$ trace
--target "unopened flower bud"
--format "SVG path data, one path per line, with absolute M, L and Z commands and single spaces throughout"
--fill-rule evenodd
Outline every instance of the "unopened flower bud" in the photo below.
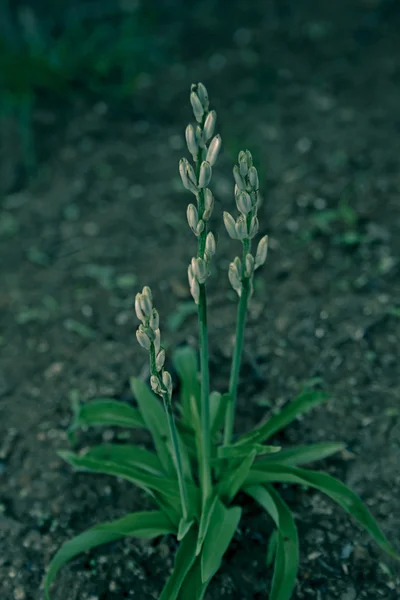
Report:
M 245 217 L 242 215 L 240 215 L 237 220 L 235 226 L 236 233 L 237 235 L 237 239 L 242 240 L 248 237 L 247 225 Z
M 150 318 L 152 313 L 152 302 L 151 297 L 147 294 L 142 292 L 142 294 L 139 294 L 138 300 L 140 308 L 142 312 L 146 318 Z
M 202 258 L 192 258 L 191 264 L 192 270 L 192 272 L 194 276 L 200 284 L 204 283 L 206 281 L 207 275 L 207 268 L 205 262 Z
M 215 255 L 216 247 L 215 237 L 214 236 L 212 232 L 207 233 L 206 242 L 206 250 L 209 254 L 211 257 Z
M 189 151 L 192 155 L 195 160 L 199 149 L 197 144 L 195 130 L 192 124 L 189 124 L 186 128 L 185 132 L 185 136 L 187 145 Z
M 259 188 L 259 182 L 257 170 L 253 165 L 249 170 L 249 178 L 250 184 L 254 190 L 258 190 Z
M 200 81 L 197 85 L 197 94 L 205 111 L 207 111 L 209 107 L 209 103 L 208 94 L 206 87 Z
M 245 264 L 245 276 L 247 277 L 251 277 L 252 273 L 253 275 L 255 261 L 253 256 L 249 253 L 246 255 Z
M 187 208 L 187 218 L 189 226 L 192 230 L 194 232 L 195 232 L 199 221 L 197 208 L 192 204 L 189 204 Z
M 201 148 L 205 148 L 205 138 L 203 132 L 203 131 L 199 125 L 197 125 L 196 128 L 195 132 L 197 145 Z
M 187 189 L 196 195 L 198 191 L 196 183 L 196 179 L 195 174 L 193 169 L 186 159 L 181 159 L 179 163 L 179 170 L 183 185 Z
M 240 176 L 245 177 L 247 175 L 248 171 L 248 166 L 246 153 L 242 150 L 239 154 L 239 159 L 238 157 Z
M 205 120 L 203 131 L 205 141 L 208 141 L 213 135 L 215 128 L 217 117 L 216 112 L 213 110 L 208 113 L 208 114 Z
M 160 350 L 160 330 L 158 327 L 158 329 L 154 331 L 154 339 L 153 344 L 154 342 L 154 347 L 156 355 L 157 355 Z
M 252 208 L 252 204 L 250 196 L 247 192 L 243 191 L 239 192 L 236 196 L 236 202 L 238 210 L 245 215 L 246 215 L 250 212 Z
M 146 317 L 142 310 L 139 302 L 141 294 L 139 293 L 137 293 L 135 299 L 135 311 L 138 319 L 142 321 L 144 323 L 146 319 Z
M 210 218 L 214 207 L 214 198 L 212 193 L 210 189 L 206 188 L 204 191 L 204 208 L 203 219 L 206 221 Z
M 198 184 L 200 188 L 202 188 L 206 187 L 209 183 L 211 179 L 212 173 L 212 169 L 210 163 L 204 160 L 201 164 L 199 178 Z
M 246 190 L 246 184 L 240 173 L 239 169 L 237 165 L 235 165 L 233 169 L 233 173 L 236 184 L 238 186 L 239 190 Z
M 250 227 L 249 230 L 249 235 L 250 239 L 254 238 L 257 233 L 258 233 L 259 225 L 258 217 L 254 216 L 251 221 Z
M 148 296 L 152 302 L 152 295 L 151 288 L 148 286 L 144 286 L 142 290 L 142 294 Z
M 161 387 L 159 379 L 156 375 L 151 375 L 150 380 L 151 387 L 153 392 L 157 394 L 160 394 L 161 392 Z
M 211 166 L 213 166 L 217 160 L 221 147 L 222 142 L 221 140 L 221 136 L 217 134 L 211 141 L 207 152 L 206 159 L 209 162 Z
M 194 276 L 191 280 L 190 285 L 190 292 L 194 300 L 197 305 L 199 304 L 200 296 L 200 287 L 199 283 L 195 277 Z
M 149 325 L 153 331 L 156 331 L 158 328 L 159 330 L 159 315 L 156 309 L 153 308 L 152 314 L 149 323 Z
M 170 397 L 172 396 L 172 378 L 169 372 L 168 371 L 164 371 L 162 374 L 162 381 L 167 390 L 169 398 Z
M 151 345 L 151 341 L 147 334 L 139 327 L 136 333 L 137 340 L 140 345 L 147 350 L 150 350 Z
M 200 100 L 199 97 L 196 92 L 192 91 L 190 95 L 190 100 L 193 110 L 194 115 L 196 119 L 199 123 L 203 120 L 202 119 L 204 113 L 204 109 Z
M 247 162 L 249 169 L 253 166 L 253 159 L 251 154 L 249 150 L 246 150 L 245 153 L 247 158 Z
M 233 262 L 234 265 L 237 270 L 238 276 L 241 277 L 242 269 L 242 263 L 240 258 L 236 256 Z
M 233 262 L 229 265 L 228 276 L 229 280 L 234 290 L 239 294 L 242 288 L 242 284 L 241 279 L 236 266 Z
M 200 219 L 197 226 L 195 231 L 195 235 L 198 236 L 202 233 L 205 227 L 205 223 L 203 219 Z
M 232 239 L 238 239 L 235 226 L 235 221 L 231 214 L 225 211 L 224 210 L 223 217 L 224 224 L 229 235 Z
M 163 349 L 162 348 L 158 354 L 157 354 L 155 362 L 156 364 L 156 368 L 158 372 L 163 368 L 165 361 L 165 350 Z
M 255 260 L 255 267 L 256 269 L 264 264 L 266 260 L 268 251 L 268 235 L 264 235 L 259 242 L 257 248 Z

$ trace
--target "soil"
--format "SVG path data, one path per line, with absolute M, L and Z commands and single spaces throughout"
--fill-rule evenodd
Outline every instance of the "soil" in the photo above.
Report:
M 40 600 L 44 569 L 61 543 L 89 526 L 150 505 L 144 495 L 125 482 L 108 477 L 73 473 L 56 454 L 68 446 L 66 431 L 71 417 L 68 398 L 75 389 L 83 401 L 98 396 L 129 399 L 128 378 L 134 374 L 146 378 L 145 357 L 136 343 L 132 299 L 139 287 L 150 284 L 160 313 L 167 347 L 196 341 L 196 318 L 189 314 L 177 330 L 167 317 L 189 300 L 185 271 L 196 243 L 186 224 L 186 208 L 191 196 L 182 189 L 177 174 L 178 159 L 185 154 L 182 132 L 191 115 L 186 95 L 191 81 L 204 80 L 218 114 L 225 149 L 212 178 L 217 204 L 211 227 L 218 237 L 218 253 L 210 286 L 210 343 L 213 386 L 227 386 L 235 318 L 235 302 L 226 277 L 227 265 L 238 249 L 221 228 L 221 210 L 233 210 L 231 169 L 239 149 L 249 147 L 259 168 L 264 201 L 260 211 L 261 230 L 271 235 L 268 263 L 256 276 L 256 292 L 250 308 L 237 427 L 244 431 L 308 384 L 328 389 L 332 400 L 291 426 L 277 439 L 284 445 L 341 439 L 348 449 L 321 466 L 343 480 L 365 500 L 395 547 L 400 548 L 399 400 L 398 357 L 399 322 L 400 122 L 400 12 L 395 1 L 276 2 L 233 3 L 229 20 L 223 16 L 227 8 L 207 1 L 183 10 L 175 22 L 181 50 L 179 59 L 140 88 L 128 109 L 80 100 L 65 112 L 58 105 L 43 108 L 34 116 L 41 164 L 35 179 L 3 191 L 0 236 L 1 269 L 0 476 L 0 587 L 2 600 Z M 400 597 L 400 575 L 398 567 L 340 509 L 314 491 L 287 487 L 281 491 L 296 515 L 301 541 L 301 566 L 293 600 L 391 600 Z M 156 598 L 172 565 L 176 544 L 170 537 L 148 542 L 126 541 L 102 547 L 73 561 L 62 570 L 53 589 L 53 600 L 109 600 L 127 598 Z M 206 600 L 267 598 L 271 577 L 265 558 L 271 523 L 249 502 L 239 530 Z M 126 439 L 141 441 L 137 435 L 109 429 L 80 436 L 81 446 L 101 440 Z

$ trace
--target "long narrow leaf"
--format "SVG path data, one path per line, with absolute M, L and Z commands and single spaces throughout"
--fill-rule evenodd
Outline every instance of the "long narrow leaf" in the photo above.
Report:
M 300 446 L 296 446 L 286 449 L 281 450 L 278 457 L 276 456 L 269 455 L 260 460 L 255 463 L 255 468 L 259 468 L 260 465 L 268 464 L 271 462 L 275 462 L 279 461 L 279 464 L 289 465 L 293 466 L 305 464 L 320 460 L 339 452 L 345 448 L 345 444 L 337 442 L 325 442 Z
M 173 363 L 181 381 L 181 399 L 185 421 L 190 424 L 191 423 L 190 416 L 191 412 L 190 401 L 191 397 L 195 398 L 197 405 L 199 404 L 200 385 L 198 379 L 198 360 L 196 351 L 191 347 L 186 345 L 176 349 L 173 356 Z
M 188 572 L 197 558 L 195 553 L 196 547 L 197 533 L 193 530 L 188 532 L 180 544 L 176 554 L 173 571 L 162 591 L 159 600 L 175 600 L 178 596 L 181 586 Z
M 233 465 L 230 462 L 227 469 L 227 473 L 223 478 L 219 486 L 219 493 L 226 503 L 230 503 L 237 493 L 248 476 L 256 455 L 257 450 L 253 450 L 247 457 L 243 459 L 241 463 L 237 466 Z
M 70 427 L 70 433 L 85 426 L 116 426 L 132 428 L 141 428 L 145 427 L 144 421 L 138 410 L 123 402 L 110 399 L 97 399 L 83 404 L 77 405 L 75 409 L 75 413 L 73 421 Z
M 201 517 L 199 525 L 199 529 L 196 550 L 196 556 L 200 553 L 205 537 L 206 536 L 213 512 L 215 508 L 216 504 L 219 500 L 216 494 L 213 499 L 211 495 L 204 504 L 203 502 Z
M 292 401 L 276 414 L 270 417 L 267 421 L 250 432 L 240 437 L 237 444 L 252 442 L 262 443 L 273 435 L 288 425 L 300 415 L 307 412 L 316 406 L 327 400 L 329 397 L 325 392 L 317 391 L 306 391 Z
M 241 507 L 225 508 L 222 502 L 218 501 L 213 511 L 207 533 L 205 538 L 201 555 L 201 561 L 202 583 L 206 582 L 211 579 L 220 567 L 224 555 L 234 535 L 241 516 Z
M 156 455 L 152 452 L 133 444 L 103 444 L 92 447 L 85 455 L 86 458 L 90 458 L 109 461 L 117 463 L 122 463 L 145 470 L 147 472 L 161 477 L 165 476 L 165 472 L 160 461 Z
M 245 489 L 245 492 L 254 498 L 270 515 L 274 521 L 277 528 L 277 534 L 274 572 L 269 600 L 290 600 L 295 584 L 297 576 L 299 563 L 299 553 L 298 534 L 292 513 L 286 504 L 277 492 L 272 487 L 267 485 L 263 486 L 257 485 Z
M 353 517 L 357 520 L 362 527 L 366 530 L 382 549 L 386 551 L 390 556 L 399 559 L 400 557 L 396 551 L 390 544 L 374 518 L 361 499 L 344 484 L 330 475 L 311 470 L 288 466 L 279 464 L 269 463 L 264 465 L 261 470 L 252 469 L 244 485 L 246 487 L 263 483 L 276 482 L 283 482 L 304 485 L 314 487 L 331 498 Z
M 230 397 L 228 393 L 222 395 L 215 391 L 210 394 L 210 426 L 212 435 L 215 435 L 223 426 L 225 419 L 226 410 L 229 403 Z
M 201 557 L 199 556 L 185 578 L 179 591 L 178 600 L 203 600 L 207 588 L 211 580 L 211 579 L 203 583 L 201 576 Z
M 152 511 L 150 512 L 143 512 L 133 513 L 122 518 L 108 523 L 104 523 L 96 526 L 68 541 L 60 548 L 53 558 L 49 566 L 44 582 L 44 588 L 46 600 L 50 600 L 49 589 L 57 574 L 61 567 L 77 555 L 101 545 L 126 537 L 131 536 L 149 539 L 168 533 L 176 533 L 176 529 L 173 525 L 163 513 L 159 511 Z
M 218 447 L 218 459 L 236 459 L 245 457 L 252 453 L 253 451 L 256 452 L 256 456 L 268 454 L 275 454 L 282 449 L 278 446 L 269 446 L 261 444 L 247 444 L 222 446 Z M 276 461 L 276 455 L 275 457 L 275 463 Z

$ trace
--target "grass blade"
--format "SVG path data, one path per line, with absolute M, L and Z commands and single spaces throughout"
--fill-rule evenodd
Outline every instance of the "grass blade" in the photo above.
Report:
M 231 502 L 248 476 L 256 455 L 257 450 L 253 450 L 238 466 L 233 466 L 231 462 L 227 470 L 227 474 L 220 483 L 219 488 L 219 496 L 227 503 Z
M 49 589 L 57 574 L 61 567 L 76 556 L 95 547 L 129 536 L 150 539 L 168 533 L 176 533 L 176 529 L 165 515 L 160 511 L 152 511 L 148 512 L 143 512 L 133 513 L 117 520 L 95 526 L 63 544 L 53 558 L 49 566 L 44 582 L 44 590 L 46 600 L 50 600 Z
M 191 423 L 190 414 L 191 414 L 190 399 L 194 397 L 198 406 L 199 406 L 200 386 L 198 379 L 198 374 L 199 370 L 197 352 L 191 347 L 186 345 L 176 349 L 173 356 L 173 363 L 181 381 L 181 400 L 185 421 L 190 424 Z
M 321 460 L 345 449 L 346 445 L 339 442 L 326 442 L 322 443 L 311 444 L 302 446 L 295 446 L 291 448 L 281 450 L 278 459 L 280 464 L 290 465 L 293 466 L 310 463 L 319 460 Z M 277 462 L 277 457 L 270 455 L 260 460 L 255 463 L 255 468 L 258 468 L 262 465 L 272 462 Z
M 211 580 L 211 579 L 203 583 L 201 577 L 201 557 L 198 557 L 182 584 L 177 600 L 203 600 L 207 588 Z
M 252 469 L 245 483 L 246 487 L 262 483 L 275 482 L 283 482 L 304 485 L 314 487 L 328 496 L 338 504 L 358 522 L 371 536 L 381 548 L 394 558 L 400 559 L 399 555 L 396 551 L 390 544 L 374 518 L 361 499 L 344 484 L 335 478 L 327 474 L 311 470 L 288 466 L 277 463 L 270 463 L 267 465 L 263 465 L 263 470 Z
M 74 418 L 69 430 L 71 432 L 86 426 L 116 426 L 132 428 L 145 428 L 144 420 L 138 410 L 123 402 L 110 399 L 96 399 L 84 404 L 76 405 Z
M 159 600 L 174 600 L 178 597 L 179 591 L 186 576 L 196 559 L 196 555 L 195 553 L 196 547 L 197 533 L 193 530 L 188 532 L 180 544 L 175 557 L 174 567 L 172 573 L 162 591 Z
M 85 453 L 85 457 L 105 461 L 128 465 L 142 469 L 149 473 L 160 477 L 165 476 L 165 472 L 159 459 L 154 453 L 147 450 L 136 445 L 130 444 L 103 444 L 92 447 L 89 451 Z
M 297 530 L 293 516 L 290 510 L 278 493 L 270 486 L 267 485 L 263 486 L 259 485 L 251 487 L 245 489 L 245 492 L 254 498 L 270 515 L 274 521 L 277 528 L 276 548 L 275 557 L 274 571 L 269 600 L 290 600 L 296 581 L 299 563 L 299 552 L 298 535 Z
M 227 393 L 222 395 L 218 392 L 214 391 L 210 395 L 210 422 L 211 432 L 213 436 L 223 427 L 225 419 L 227 408 L 231 397 Z
M 218 501 L 212 513 L 210 522 L 207 533 L 205 538 L 201 555 L 201 579 L 203 583 L 211 579 L 220 567 L 224 553 L 225 553 L 234 535 L 241 516 L 241 507 L 225 508 L 222 502 Z

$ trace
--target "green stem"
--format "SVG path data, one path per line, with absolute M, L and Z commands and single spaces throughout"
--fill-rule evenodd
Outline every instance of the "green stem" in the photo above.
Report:
M 201 386 L 201 436 L 202 450 L 201 463 L 203 502 L 206 502 L 211 493 L 211 470 L 210 466 L 211 458 L 210 410 L 209 401 L 209 372 L 208 349 L 207 316 L 206 293 L 205 284 L 200 284 L 200 297 L 198 309 L 200 348 Z
M 235 342 L 234 351 L 232 359 L 229 384 L 229 402 L 227 408 L 225 420 L 224 439 L 224 445 L 228 445 L 231 443 L 233 434 L 236 409 L 238 384 L 240 371 L 247 309 L 251 286 L 251 278 L 244 276 L 245 262 L 246 255 L 250 249 L 249 240 L 245 239 L 243 243 L 242 288 L 241 294 L 238 306 L 237 317 Z

